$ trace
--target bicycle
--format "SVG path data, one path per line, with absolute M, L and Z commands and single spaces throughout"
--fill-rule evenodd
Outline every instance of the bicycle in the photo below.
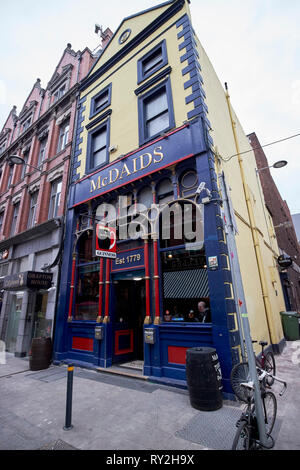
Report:
M 249 375 L 249 367 L 248 362 L 244 362 L 234 365 L 231 372 L 230 379 L 233 390 L 239 400 L 243 401 L 247 401 L 245 394 L 245 390 L 239 386 L 241 382 L 247 382 Z M 260 357 L 261 358 L 255 357 L 256 366 L 260 369 L 265 370 L 268 374 L 265 378 L 265 382 L 266 386 L 270 387 L 273 385 L 274 381 L 273 377 L 276 373 L 275 359 L 273 354 L 270 350 L 266 355 L 264 352 L 264 347 L 269 343 L 262 341 L 259 342 L 262 349 Z M 252 341 L 254 344 L 258 341 Z
M 258 424 L 255 411 L 254 395 L 253 397 L 254 386 L 252 381 L 244 383 L 240 383 L 240 387 L 244 390 L 244 396 L 247 397 L 247 407 L 236 424 L 237 428 L 232 447 L 232 450 L 248 450 L 271 449 L 274 445 L 274 440 L 271 434 L 275 423 L 277 412 L 277 399 L 272 391 L 266 391 L 265 384 L 265 378 L 272 375 L 261 369 L 259 369 L 259 380 L 264 414 L 265 426 L 267 438 L 271 441 L 270 445 L 264 445 L 260 442 Z M 273 383 L 275 379 L 285 385 L 279 395 L 282 396 L 285 391 L 287 386 L 286 382 L 273 375 Z

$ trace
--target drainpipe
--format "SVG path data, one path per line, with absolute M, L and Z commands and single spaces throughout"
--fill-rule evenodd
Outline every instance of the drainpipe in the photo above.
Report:
M 225 83 L 226 97 L 232 128 L 239 165 L 243 186 L 244 193 L 246 201 L 247 209 L 255 252 L 261 287 L 265 310 L 267 324 L 271 342 L 271 344 L 275 344 L 277 341 L 272 320 L 272 313 L 264 269 L 261 252 L 255 221 L 254 214 L 251 202 L 249 190 L 245 178 L 245 174 L 243 164 L 243 160 L 240 153 L 240 149 L 236 129 L 236 124 L 233 117 L 227 83 Z

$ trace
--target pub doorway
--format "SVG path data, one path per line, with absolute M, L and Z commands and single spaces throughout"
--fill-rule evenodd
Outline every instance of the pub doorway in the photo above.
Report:
M 132 362 L 141 363 L 144 359 L 143 327 L 145 316 L 145 281 L 142 276 L 135 275 L 129 278 L 118 278 L 118 275 L 113 281 L 113 363 L 134 363 Z

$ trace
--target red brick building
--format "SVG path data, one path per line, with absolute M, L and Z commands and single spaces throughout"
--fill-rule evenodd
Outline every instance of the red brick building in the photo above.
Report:
M 36 81 L 18 116 L 14 105 L 0 133 L 0 267 L 1 293 L 0 338 L 5 341 L 7 350 L 19 356 L 27 355 L 32 337 L 52 334 L 54 315 L 59 277 L 59 265 L 61 245 L 64 228 L 64 214 L 70 166 L 74 129 L 76 125 L 76 113 L 78 84 L 87 74 L 96 59 L 88 48 L 75 52 L 68 44 L 46 88 L 42 88 L 40 78 Z M 19 165 L 11 163 L 9 158 L 12 154 L 22 157 L 24 163 Z
M 293 265 L 287 269 L 280 269 L 280 273 L 287 310 L 300 311 L 300 249 L 289 208 L 286 201 L 283 200 L 268 168 L 269 164 L 265 154 L 255 133 L 251 133 L 248 137 L 254 150 L 258 170 L 264 168 L 264 170 L 258 172 L 267 209 L 272 218 L 278 244 L 281 254 L 285 254 L 291 257 L 293 261 Z

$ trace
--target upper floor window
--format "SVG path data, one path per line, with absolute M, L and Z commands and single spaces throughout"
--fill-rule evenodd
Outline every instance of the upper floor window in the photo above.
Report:
M 58 209 L 60 204 L 61 193 L 62 187 L 62 179 L 60 178 L 52 182 L 50 199 L 49 210 L 48 218 L 51 219 L 56 217 L 58 213 Z
M 57 152 L 59 152 L 63 150 L 66 146 L 68 142 L 69 132 L 69 123 L 70 122 L 66 121 L 60 127 L 59 135 Z
M 90 118 L 92 117 L 107 107 L 110 106 L 111 102 L 111 84 L 110 84 L 98 93 L 93 97 L 92 97 L 91 101 Z
M 170 80 L 168 78 L 167 80 L 155 87 L 140 97 L 138 102 L 139 118 L 139 123 L 140 145 L 152 139 L 161 135 L 162 133 L 167 131 L 175 126 Z
M 21 181 L 25 176 L 27 169 L 28 171 L 28 166 L 27 166 L 29 158 L 29 151 L 27 151 L 23 153 L 23 159 L 25 163 L 22 166 Z
M 30 203 L 30 209 L 29 214 L 27 227 L 28 229 L 34 226 L 36 221 L 36 215 L 38 196 L 38 191 L 34 191 L 36 192 L 32 193 Z
M 38 159 L 38 166 L 40 166 L 44 160 L 45 158 L 46 150 L 47 138 L 45 138 L 40 141 L 40 145 Z
M 0 147 L 0 154 L 2 154 L 5 150 L 6 146 L 6 142 L 5 142 L 1 144 Z
M 168 62 L 166 46 L 166 41 L 164 40 L 156 46 L 149 52 L 141 58 L 138 62 L 138 83 L 140 83 L 147 78 L 165 66 Z
M 0 212 L 0 232 L 1 234 L 2 230 L 4 218 L 5 211 L 4 210 Z
M 29 128 L 31 124 L 32 116 L 31 116 L 25 120 L 23 124 L 22 130 L 23 132 Z
M 64 84 L 60 86 L 55 92 L 53 96 L 54 96 L 54 98 L 53 102 L 55 102 L 59 100 L 66 92 L 66 84 Z
M 9 172 L 7 184 L 7 189 L 9 189 L 9 188 L 12 183 L 13 175 L 14 167 L 13 165 L 9 165 Z
M 89 134 L 88 143 L 87 166 L 87 172 L 89 172 L 100 167 L 105 164 L 108 160 L 109 134 L 109 121 L 107 121 L 98 127 Z
M 19 212 L 20 203 L 16 203 L 15 205 L 14 203 L 14 208 L 12 222 L 11 227 L 10 236 L 14 236 L 16 231 L 17 220 Z

